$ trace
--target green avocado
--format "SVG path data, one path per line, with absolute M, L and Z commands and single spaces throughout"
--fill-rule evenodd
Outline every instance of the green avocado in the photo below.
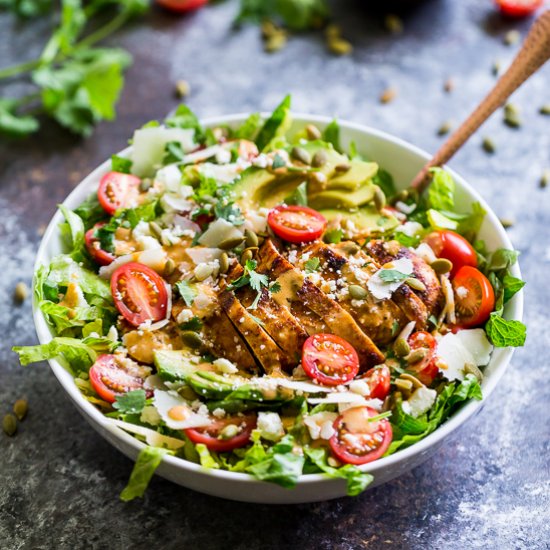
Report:
M 392 230 L 399 225 L 399 221 L 394 216 L 385 214 L 381 215 L 373 205 L 366 205 L 356 210 L 348 211 L 348 212 L 334 208 L 324 209 L 320 211 L 329 222 L 336 219 L 341 219 L 343 223 L 348 220 L 352 222 L 357 230 L 364 236 L 385 233 Z
M 369 181 L 361 186 L 355 191 L 351 192 L 347 192 L 340 189 L 334 189 L 330 188 L 324 191 L 319 192 L 310 198 L 309 203 L 311 207 L 318 210 L 339 208 L 348 209 L 354 209 L 372 201 L 377 187 Z
M 198 364 L 196 361 L 196 356 L 190 352 L 185 350 L 156 350 L 154 353 L 154 363 L 157 369 L 158 374 L 163 380 L 170 381 L 183 381 L 189 376 L 198 370 Z
M 327 186 L 328 189 L 340 189 L 348 191 L 356 190 L 361 187 L 361 185 L 374 177 L 378 170 L 378 164 L 355 159 L 345 163 L 350 165 L 350 169 L 342 173 L 336 172 L 329 180 Z

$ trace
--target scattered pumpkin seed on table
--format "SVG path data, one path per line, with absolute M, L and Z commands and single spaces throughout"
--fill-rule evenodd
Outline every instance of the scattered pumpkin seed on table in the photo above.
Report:
M 339 56 L 348 55 L 353 52 L 353 47 L 350 42 L 342 38 L 332 38 L 334 39 L 329 39 L 327 43 L 329 51 L 334 54 Z
M 504 108 L 504 121 L 508 126 L 513 128 L 517 128 L 521 126 L 521 121 L 519 108 L 515 104 L 511 103 L 507 103 Z
M 544 105 L 539 109 L 539 113 L 546 116 L 550 115 L 550 103 Z
M 445 82 L 443 88 L 445 92 L 449 93 L 453 91 L 455 87 L 455 83 L 453 79 L 452 78 L 448 78 Z
M 390 33 L 394 34 L 398 34 L 403 32 L 403 22 L 401 18 L 396 15 L 392 14 L 388 14 L 384 19 L 384 26 Z
M 380 102 L 384 104 L 390 103 L 391 102 L 396 98 L 397 94 L 397 93 L 396 89 L 392 87 L 389 87 L 385 90 L 384 90 L 380 97 Z
M 25 418 L 28 411 L 28 404 L 26 400 L 24 399 L 19 399 L 14 403 L 13 407 L 13 411 L 18 419 L 20 421 L 24 419 Z
M 507 45 L 513 45 L 517 44 L 520 40 L 521 39 L 521 35 L 519 31 L 515 30 L 510 30 L 505 34 L 503 42 Z
M 495 153 L 496 149 L 495 143 L 494 142 L 491 138 L 487 137 L 484 137 L 482 141 L 482 147 L 486 152 L 491 154 Z
M 3 419 L 3 430 L 8 436 L 12 436 L 16 433 L 17 429 L 17 420 L 13 414 L 6 414 Z
M 500 221 L 502 225 L 505 229 L 507 228 L 511 228 L 514 224 L 514 220 L 513 220 L 509 218 L 501 218 Z
M 18 282 L 15 287 L 14 292 L 14 297 L 17 302 L 20 303 L 24 302 L 28 296 L 28 289 L 27 285 L 23 282 Z
M 438 129 L 437 133 L 440 137 L 441 136 L 448 134 L 451 130 L 453 126 L 452 122 L 450 121 L 445 121 Z
M 181 79 L 176 82 L 176 89 L 175 87 L 177 97 L 182 98 L 186 97 L 190 95 L 191 89 L 190 85 L 186 80 L 182 79 Z
M 550 169 L 546 169 L 543 173 L 540 180 L 539 185 L 540 188 L 546 188 L 550 182 Z

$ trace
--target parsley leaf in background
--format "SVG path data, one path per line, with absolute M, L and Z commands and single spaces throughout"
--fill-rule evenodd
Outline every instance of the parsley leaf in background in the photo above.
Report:
M 133 390 L 120 395 L 116 395 L 115 400 L 112 407 L 116 409 L 121 413 L 128 414 L 136 414 L 141 413 L 145 405 L 146 399 L 146 392 L 142 389 L 136 389 L 138 390 Z
M 515 320 L 506 320 L 497 312 L 493 312 L 485 327 L 488 338 L 495 347 L 520 347 L 524 345 L 526 338 L 526 327 L 522 322 Z

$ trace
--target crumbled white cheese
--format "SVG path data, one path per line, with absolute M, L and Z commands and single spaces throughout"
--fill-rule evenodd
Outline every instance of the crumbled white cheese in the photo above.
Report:
M 409 221 L 397 227 L 395 231 L 406 235 L 410 237 L 413 237 L 420 233 L 423 229 L 423 227 L 420 223 L 416 222 Z
M 180 169 L 177 164 L 170 164 L 158 170 L 155 177 L 155 181 L 161 183 L 165 191 L 178 192 L 181 182 L 182 178 L 182 174 Z
M 398 289 L 403 284 L 404 280 L 393 282 L 387 282 L 382 279 L 380 275 L 384 270 L 390 269 L 395 270 L 406 275 L 411 275 L 413 272 L 413 262 L 408 258 L 401 258 L 391 262 L 384 267 L 375 272 L 370 278 L 367 283 L 367 288 L 376 299 L 380 300 L 389 299 L 394 291 Z
M 261 437 L 266 440 L 275 442 L 280 440 L 284 435 L 284 428 L 280 416 L 275 412 L 259 412 L 257 419 L 257 427 L 260 432 Z
M 153 406 L 145 406 L 142 411 L 140 418 L 141 422 L 155 426 L 159 424 L 162 419 L 156 408 Z
M 181 325 L 182 324 L 189 322 L 194 316 L 194 314 L 192 310 L 187 308 L 185 308 L 181 310 L 181 312 L 177 315 L 176 320 L 176 322 Z
M 252 165 L 261 168 L 265 168 L 270 164 L 270 160 L 268 156 L 263 153 L 261 153 L 257 156 L 251 161 Z
M 403 407 L 406 412 L 415 418 L 420 416 L 429 410 L 433 405 L 437 396 L 437 392 L 435 390 L 427 388 L 423 386 L 416 389 L 406 402 L 403 403 Z
M 133 229 L 132 231 L 132 235 L 134 239 L 138 239 L 141 237 L 148 236 L 152 236 L 149 225 L 148 223 L 141 220 L 138 223 Z
M 226 412 L 224 409 L 220 408 L 217 408 L 212 411 L 212 415 L 217 418 L 223 418 L 226 416 Z
M 146 265 L 159 273 L 162 273 L 166 262 L 166 252 L 162 249 L 156 249 L 152 250 L 146 250 L 117 257 L 113 262 L 106 266 L 101 267 L 99 271 L 100 276 L 105 279 L 109 279 L 114 271 L 120 266 L 130 262 L 136 262 Z
M 240 167 L 236 164 L 220 164 L 205 163 L 198 165 L 197 170 L 206 177 L 215 179 L 218 184 L 224 184 L 233 182 L 238 176 L 240 172 Z
M 112 325 L 109 329 L 107 333 L 106 338 L 114 342 L 118 342 L 118 331 L 115 325 Z
M 217 163 L 222 164 L 226 164 L 230 162 L 231 160 L 231 152 L 226 149 L 222 149 L 216 153 L 215 158 Z
M 370 389 L 369 385 L 366 380 L 357 379 L 352 381 L 349 385 L 349 390 L 352 392 L 362 396 L 366 396 L 370 395 Z
M 140 236 L 136 238 L 136 242 L 141 250 L 153 250 L 162 248 L 162 246 L 157 239 L 151 236 L 143 235 L 145 236 Z
M 237 366 L 230 361 L 224 358 L 219 358 L 212 362 L 217 369 L 220 373 L 229 374 L 233 374 L 238 372 Z
M 334 431 L 333 425 L 338 415 L 336 412 L 323 411 L 321 412 L 310 415 L 304 417 L 304 423 L 308 429 L 311 439 L 315 440 L 320 439 L 328 440 L 333 435 Z

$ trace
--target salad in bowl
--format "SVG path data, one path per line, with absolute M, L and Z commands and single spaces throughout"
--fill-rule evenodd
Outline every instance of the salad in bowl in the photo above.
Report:
M 455 208 L 455 181 L 444 169 L 433 169 L 431 185 L 424 196 L 395 191 L 390 166 L 379 167 L 375 159 L 363 157 L 354 142 L 344 151 L 337 121 L 320 128 L 314 124 L 292 125 L 289 96 L 267 118 L 254 113 L 242 123 L 205 128 L 185 105 L 162 123 L 152 122 L 135 131 L 129 149 L 112 157 L 110 170 L 103 173 L 95 191 L 75 209 L 59 206 L 65 220 L 59 229 L 65 250 L 37 269 L 34 281 L 34 302 L 50 329 L 52 339 L 40 345 L 14 348 L 23 364 L 54 358 L 70 372 L 83 398 L 101 411 L 109 425 L 144 442 L 122 499 L 141 497 L 156 468 L 169 456 L 210 469 L 249 476 L 290 488 L 312 473 L 345 480 L 349 496 L 359 494 L 371 483 L 370 464 L 416 444 L 433 432 L 467 401 L 482 398 L 481 380 L 495 348 L 522 346 L 526 336 L 522 322 L 503 318 L 504 306 L 525 284 L 511 272 L 518 253 L 508 249 L 489 250 L 477 236 L 486 212 L 477 202 L 467 214 Z

